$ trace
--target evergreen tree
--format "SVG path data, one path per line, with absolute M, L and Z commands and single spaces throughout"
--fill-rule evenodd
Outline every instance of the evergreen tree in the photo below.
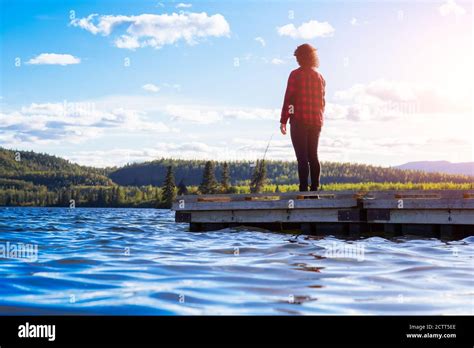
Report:
M 116 203 L 117 205 L 121 205 L 125 203 L 126 201 L 126 196 L 124 190 L 124 188 L 119 186 L 116 191 Z
M 105 202 L 106 204 L 104 189 L 102 188 L 100 188 L 98 194 L 96 204 L 100 207 L 105 206 Z
M 76 206 L 78 206 L 80 204 L 81 198 L 81 193 L 80 189 L 76 189 L 75 188 L 74 193 L 75 191 L 74 196 Z
M 171 208 L 173 202 L 176 197 L 176 188 L 173 170 L 172 166 L 168 166 L 165 180 L 162 191 L 163 193 L 163 198 L 164 204 L 166 208 Z
M 111 202 L 112 206 L 117 206 L 118 199 L 117 198 L 117 191 L 115 185 L 113 188 L 112 186 L 111 195 Z
M 212 194 L 217 192 L 218 190 L 218 185 L 217 181 L 215 177 L 214 169 L 214 165 L 211 161 L 207 161 L 204 168 L 203 177 L 202 181 L 199 187 L 199 191 L 203 194 Z
M 95 206 L 96 204 L 96 200 L 94 192 L 95 191 L 91 188 L 88 193 L 87 205 L 88 204 L 90 206 Z
M 155 188 L 155 206 L 158 207 L 159 207 L 161 200 L 161 190 L 159 188 Z
M 251 193 L 258 193 L 262 192 L 264 186 L 266 181 L 266 165 L 264 160 L 257 160 L 257 161 L 250 185 L 250 189 Z
M 221 186 L 222 190 L 224 193 L 228 193 L 230 189 L 231 183 L 229 167 L 227 162 L 224 162 L 222 171 L 221 182 Z
M 188 194 L 188 191 L 186 186 L 184 182 L 184 179 L 181 179 L 179 184 L 178 185 L 178 195 L 184 195 Z

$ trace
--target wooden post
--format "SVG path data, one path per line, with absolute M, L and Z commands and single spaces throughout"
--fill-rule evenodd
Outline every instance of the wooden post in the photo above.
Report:
M 312 227 L 310 223 L 301 223 L 300 226 L 300 228 L 303 234 L 307 234 L 308 235 L 312 234 Z
M 201 230 L 201 224 L 199 223 L 195 223 L 191 222 L 189 226 L 190 226 L 190 231 L 193 232 L 200 232 Z
M 454 226 L 452 225 L 442 225 L 440 226 L 439 227 L 440 235 L 440 239 L 445 240 L 449 240 L 453 238 Z

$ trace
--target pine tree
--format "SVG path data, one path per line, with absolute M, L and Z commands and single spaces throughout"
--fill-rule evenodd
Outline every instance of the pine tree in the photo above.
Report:
M 154 193 L 156 204 L 157 208 L 158 207 L 161 201 L 161 190 L 159 188 L 155 188 L 154 191 L 156 193 Z
M 204 170 L 203 174 L 203 178 L 200 186 L 199 187 L 199 191 L 203 194 L 212 194 L 217 192 L 218 190 L 218 184 L 215 177 L 214 169 L 214 165 L 211 161 L 207 161 Z
M 87 205 L 88 204 L 90 206 L 95 206 L 97 202 L 96 203 L 96 198 L 93 189 L 90 189 L 88 193 Z
M 179 184 L 178 185 L 178 195 L 186 195 L 188 192 L 187 188 L 184 182 L 184 179 L 181 179 Z
M 120 206 L 126 202 L 126 196 L 123 187 L 118 186 L 116 192 L 116 204 Z
M 262 192 L 264 186 L 266 181 L 266 165 L 264 160 L 257 160 L 257 161 L 250 185 L 250 189 L 251 193 L 258 193 Z
M 102 207 L 105 205 L 105 198 L 104 189 L 102 188 L 100 188 L 98 193 L 97 200 L 97 206 Z
M 118 199 L 117 198 L 117 193 L 116 186 L 113 186 L 111 192 L 111 205 L 113 206 L 117 206 Z
M 76 206 L 79 206 L 81 201 L 81 193 L 80 189 L 75 189 L 74 199 L 75 201 Z
M 171 208 L 173 202 L 176 197 L 176 188 L 173 170 L 172 166 L 168 166 L 165 180 L 162 191 L 163 193 L 163 198 L 164 204 L 166 208 Z
M 228 162 L 224 162 L 222 171 L 221 182 L 221 186 L 222 190 L 224 193 L 228 193 L 230 189 L 231 183 L 229 167 L 227 163 Z

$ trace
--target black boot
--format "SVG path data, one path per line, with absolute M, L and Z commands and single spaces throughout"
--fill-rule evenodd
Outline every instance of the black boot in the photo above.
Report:
M 301 185 L 300 183 L 299 190 L 301 192 L 307 192 L 308 190 L 308 185 Z

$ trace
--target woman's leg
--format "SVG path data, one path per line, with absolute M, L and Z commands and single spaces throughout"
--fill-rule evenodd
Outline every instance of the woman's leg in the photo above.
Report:
M 308 191 L 308 179 L 309 173 L 308 156 L 307 135 L 306 126 L 297 124 L 298 123 L 292 123 L 290 126 L 290 131 L 292 143 L 294 148 L 297 159 L 298 165 L 299 187 L 299 191 Z
M 318 149 L 319 139 L 321 128 L 317 127 L 310 127 L 308 130 L 307 144 L 307 148 L 309 164 L 311 176 L 311 186 L 310 191 L 317 191 L 320 185 L 320 172 L 321 168 L 318 156 Z

